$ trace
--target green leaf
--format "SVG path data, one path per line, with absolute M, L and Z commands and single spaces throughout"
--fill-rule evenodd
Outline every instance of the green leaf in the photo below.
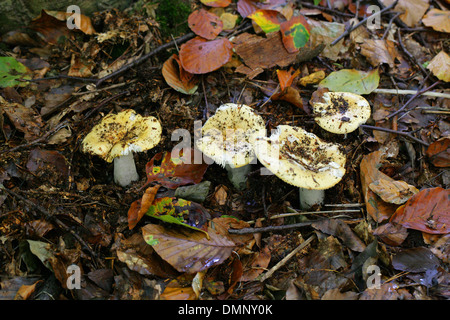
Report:
M 330 74 L 323 80 L 319 84 L 319 88 L 327 87 L 330 91 L 339 92 L 351 92 L 357 94 L 368 94 L 375 90 L 378 87 L 380 78 L 378 68 L 368 72 L 361 71 L 353 69 L 344 69 L 339 71 L 333 72 Z
M 294 16 L 289 20 L 284 22 L 280 24 L 280 29 L 282 36 L 283 45 L 289 53 L 294 53 L 300 51 L 298 50 L 308 43 L 310 36 L 310 27 L 306 20 L 303 16 Z
M 0 87 L 24 86 L 28 85 L 28 82 L 17 81 L 19 79 L 31 79 L 28 68 L 18 61 L 12 57 L 0 57 Z

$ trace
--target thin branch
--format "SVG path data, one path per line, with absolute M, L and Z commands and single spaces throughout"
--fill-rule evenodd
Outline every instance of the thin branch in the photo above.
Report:
M 430 86 L 426 88 L 424 88 L 416 92 L 401 108 L 387 116 L 386 119 L 387 120 L 393 117 L 401 112 L 416 98 L 426 92 L 430 90 L 440 83 L 440 79 Z
M 393 94 L 402 95 L 409 95 L 413 94 L 413 95 L 418 93 L 419 92 L 415 90 L 411 90 L 391 89 L 387 89 L 379 88 L 372 91 L 375 93 Z M 423 92 L 422 95 L 425 96 L 450 99 L 450 93 L 440 92 Z
M 360 127 L 364 129 L 375 130 L 391 133 L 404 136 L 421 144 L 428 147 L 429 145 L 428 143 L 413 136 L 410 133 L 398 131 L 386 128 L 379 127 L 367 125 L 360 125 Z
M 371 18 L 373 19 L 375 16 L 380 15 L 385 12 L 391 9 L 397 4 L 398 0 L 397 0 L 389 6 L 369 16 L 368 16 L 355 25 L 350 26 L 347 30 L 345 30 L 343 34 L 342 34 L 331 43 L 330 46 L 334 46 L 335 45 L 342 39 L 348 35 L 357 28 L 367 22 L 367 20 Z

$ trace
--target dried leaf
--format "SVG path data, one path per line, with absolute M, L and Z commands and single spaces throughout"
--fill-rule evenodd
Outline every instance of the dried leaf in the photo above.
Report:
M 385 243 L 392 246 L 399 246 L 407 238 L 408 234 L 407 229 L 400 225 L 391 223 L 388 222 L 380 226 L 373 231 L 373 235 L 377 236 Z
M 200 9 L 193 12 L 189 15 L 188 20 L 188 25 L 191 30 L 197 35 L 206 39 L 211 40 L 215 39 L 222 30 L 223 28 L 223 23 L 218 16 L 213 13 L 209 12 L 204 9 Z
M 235 244 L 228 238 L 222 236 L 212 229 L 208 228 L 209 239 L 201 232 L 194 231 L 186 228 L 171 228 L 169 229 L 159 225 L 148 224 L 142 228 L 143 235 L 146 242 L 152 241 L 152 246 L 158 254 L 180 272 L 195 273 L 216 265 L 220 264 L 227 259 L 235 248 Z
M 173 54 L 170 58 L 165 61 L 162 68 L 162 74 L 167 84 L 174 89 L 184 94 L 191 95 L 195 93 L 198 87 L 198 80 L 195 75 L 191 74 L 183 69 L 177 55 Z
M 352 250 L 358 252 L 363 252 L 366 247 L 362 240 L 358 238 L 348 225 L 341 221 L 336 219 L 331 219 L 313 223 L 312 227 L 323 232 L 337 237 L 342 240 L 345 245 Z
M 240 281 L 252 281 L 256 279 L 259 275 L 267 269 L 271 260 L 271 253 L 269 247 L 263 247 L 260 251 L 253 254 L 247 259 L 243 263 L 244 267 L 242 276 Z
M 214 7 L 226 7 L 230 5 L 231 4 L 231 0 L 200 0 L 200 2 L 207 6 Z
M 396 180 L 394 180 L 377 169 L 384 154 L 384 152 L 380 150 L 364 156 L 360 165 L 360 174 L 362 189 L 365 200 L 367 213 L 377 222 L 381 222 L 390 218 L 397 208 L 398 206 L 384 202 L 368 187 L 373 182 L 382 179 L 392 182 Z
M 345 25 L 341 23 L 334 22 L 318 21 L 309 19 L 308 22 L 311 28 L 311 35 L 310 37 L 311 47 L 315 47 L 321 45 L 321 44 L 325 46 L 322 51 L 321 55 L 334 61 L 338 60 L 342 55 L 342 51 L 347 49 L 344 45 L 344 39 L 341 40 L 333 46 L 329 46 L 333 41 L 345 31 Z
M 317 84 L 322 81 L 325 77 L 326 75 L 324 71 L 322 70 L 315 72 L 299 79 L 298 84 L 298 85 L 305 86 Z
M 181 46 L 179 54 L 180 60 L 182 65 L 185 70 L 193 74 L 203 74 L 217 70 L 231 60 L 233 52 L 233 44 L 226 38 L 221 38 L 209 41 L 200 37 L 197 37 L 188 41 Z
M 433 234 L 445 234 L 450 232 L 450 191 L 439 187 L 425 189 L 416 194 L 407 201 L 405 205 L 399 208 L 389 221 L 400 224 L 406 228 L 414 229 Z
M 446 82 L 450 82 L 450 57 L 445 51 L 441 51 L 431 60 L 427 67 L 437 78 Z
M 204 163 L 196 164 L 194 157 L 194 150 L 190 149 L 184 154 L 184 149 L 181 149 L 178 155 L 174 152 L 161 152 L 157 154 L 146 164 L 147 184 L 156 181 L 165 187 L 172 189 L 175 189 L 180 186 L 190 184 L 195 184 L 201 182 L 209 164 Z M 159 166 L 154 163 L 158 162 L 161 161 Z
M 392 41 L 383 40 L 379 39 L 366 39 L 361 45 L 361 54 L 366 57 L 373 67 L 377 67 L 382 64 L 388 64 L 392 68 L 395 66 L 394 59 L 400 56 L 394 45 Z
M 277 68 L 277 75 L 280 86 L 281 91 L 282 91 L 286 90 L 284 89 L 291 86 L 294 79 L 296 77 L 300 74 L 300 69 L 294 70 L 293 66 L 288 70 L 290 71 L 282 70 L 278 70 Z
M 401 251 L 393 256 L 392 261 L 393 267 L 397 270 L 412 272 L 424 272 L 436 268 L 440 263 L 439 261 L 430 250 L 424 247 L 417 247 L 413 248 L 407 249 Z
M 435 30 L 441 32 L 445 32 L 450 33 L 450 11 L 447 10 L 445 11 L 434 8 L 430 9 L 427 13 L 422 19 L 423 24 L 428 27 L 432 27 Z
M 386 202 L 395 204 L 400 205 L 406 202 L 410 197 L 419 192 L 419 190 L 413 186 L 403 181 L 390 181 L 383 179 L 379 179 L 369 184 L 369 188 L 379 196 L 382 200 Z
M 194 300 L 197 298 L 195 293 L 191 285 L 194 277 L 194 275 L 188 274 L 184 274 L 179 276 L 175 279 L 171 280 L 166 286 L 163 293 L 160 295 L 161 300 Z
M 429 5 L 428 0 L 399 0 L 397 4 L 392 11 L 402 13 L 399 17 L 408 27 L 415 27 L 419 22 L 422 18 L 425 13 L 428 9 Z M 393 3 L 395 0 L 383 0 L 384 5 L 387 6 Z
M 427 149 L 426 154 L 430 159 L 432 164 L 437 167 L 450 167 L 450 137 L 444 137 L 432 143 Z
M 96 32 L 93 26 L 90 18 L 82 14 L 79 15 L 80 20 L 79 21 L 79 25 L 76 25 L 76 29 L 77 29 L 88 35 L 91 35 L 96 33 Z M 73 13 L 62 11 L 44 11 L 48 14 L 54 17 L 59 20 L 64 21 L 68 20 L 67 19 L 73 15 Z M 76 19 L 73 20 L 74 25 L 77 23 Z
M 252 19 L 265 33 L 275 32 L 280 30 L 280 24 L 286 20 L 282 14 L 275 10 L 258 9 L 249 15 L 248 14 L 248 18 Z
M 153 203 L 157 192 L 161 185 L 155 185 L 157 186 L 147 188 L 142 198 L 142 199 L 134 201 L 131 205 L 128 211 L 128 220 L 129 230 L 132 230 L 137 224 L 145 214 Z
M 45 41 L 52 44 L 56 44 L 63 36 L 67 38 L 71 31 L 67 26 L 66 22 L 58 19 L 50 15 L 44 10 L 42 10 L 39 16 L 31 21 L 29 27 L 34 30 L 42 34 Z

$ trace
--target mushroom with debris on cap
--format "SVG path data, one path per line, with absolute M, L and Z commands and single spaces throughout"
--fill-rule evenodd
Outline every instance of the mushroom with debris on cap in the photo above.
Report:
M 207 120 L 201 129 L 201 136 L 195 142 L 197 148 L 218 164 L 226 168 L 230 180 L 236 188 L 242 190 L 246 185 L 247 176 L 251 168 L 250 164 L 255 158 L 253 147 L 253 143 L 256 137 L 261 136 L 265 136 L 265 123 L 262 117 L 255 112 L 251 107 L 241 104 L 228 103 L 219 107 L 214 115 Z
M 144 117 L 136 113 L 134 110 L 128 109 L 115 114 L 110 114 L 104 117 L 91 131 L 84 139 L 82 143 L 82 151 L 91 154 L 99 156 L 108 162 L 114 161 L 114 179 L 115 183 L 123 187 L 128 186 L 130 183 L 139 179 L 133 156 L 133 152 L 142 152 L 151 149 L 158 144 L 161 138 L 162 129 L 159 120 L 152 116 Z
M 332 187 L 340 181 L 345 173 L 345 169 L 346 157 L 340 149 L 339 145 L 325 142 L 313 134 L 306 131 L 299 127 L 295 127 L 287 125 L 280 125 L 270 137 L 260 137 L 256 139 L 254 149 L 258 160 L 271 172 L 287 183 L 299 187 L 300 201 L 300 205 L 302 209 L 307 209 L 314 205 L 323 203 L 325 194 L 324 190 Z
M 352 132 L 357 129 L 360 125 L 365 123 L 369 118 L 371 114 L 371 109 L 370 105 L 366 99 L 360 95 L 348 92 L 330 92 L 325 89 L 319 89 L 314 93 L 310 102 L 313 108 L 313 115 L 314 113 L 316 123 L 325 130 L 338 134 L 346 134 Z

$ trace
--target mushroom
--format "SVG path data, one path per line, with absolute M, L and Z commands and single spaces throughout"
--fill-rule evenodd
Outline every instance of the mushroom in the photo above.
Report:
M 346 134 L 352 132 L 357 129 L 360 125 L 365 123 L 369 119 L 371 112 L 371 108 L 367 100 L 360 95 L 348 92 L 325 92 L 319 89 L 313 96 L 311 102 L 316 123 L 325 130 L 338 134 Z
M 115 114 L 110 114 L 104 117 L 100 123 L 93 127 L 91 131 L 84 139 L 82 143 L 82 151 L 91 154 L 99 156 L 108 162 L 114 161 L 114 182 L 120 186 L 124 187 L 139 179 L 133 156 L 133 152 L 140 152 L 148 150 L 152 148 L 160 142 L 162 130 L 160 122 L 153 116 L 144 117 L 136 113 L 134 110 L 128 109 Z
M 301 128 L 285 125 L 280 125 L 270 137 L 260 137 L 256 139 L 254 149 L 258 160 L 270 171 L 284 181 L 292 185 L 299 187 L 300 205 L 302 209 L 307 209 L 314 205 L 323 203 L 325 194 L 324 190 L 330 188 L 335 185 L 341 180 L 345 173 L 345 165 L 346 159 L 339 145 L 325 142 L 312 133 L 307 132 Z
M 255 158 L 253 150 L 253 143 L 256 137 L 261 136 L 265 136 L 265 123 L 262 117 L 257 114 L 251 107 L 241 104 L 228 103 L 219 107 L 214 115 L 207 120 L 201 129 L 201 137 L 195 141 L 196 147 L 207 156 L 226 169 L 228 173 L 228 178 L 237 189 L 242 190 L 246 185 L 247 176 L 251 168 L 250 164 Z

